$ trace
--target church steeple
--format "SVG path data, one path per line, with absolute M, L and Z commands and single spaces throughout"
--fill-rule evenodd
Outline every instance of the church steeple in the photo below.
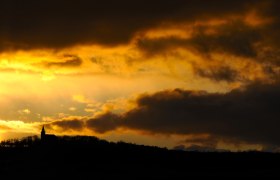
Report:
M 42 127 L 41 136 L 41 140 L 43 140 L 44 139 L 46 134 L 45 131 L 44 126 Z
M 56 142 L 57 138 L 54 134 L 46 134 L 46 132 L 44 127 L 43 125 L 41 132 L 41 140 L 44 144 L 47 143 L 52 143 Z

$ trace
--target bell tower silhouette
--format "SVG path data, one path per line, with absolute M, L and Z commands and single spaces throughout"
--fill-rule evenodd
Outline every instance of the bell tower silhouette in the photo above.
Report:
M 45 130 L 43 125 L 41 133 L 41 140 L 44 140 L 46 135 Z

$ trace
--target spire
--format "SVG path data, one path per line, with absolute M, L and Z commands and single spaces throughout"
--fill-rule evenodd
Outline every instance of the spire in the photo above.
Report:
M 41 133 L 41 140 L 43 140 L 44 139 L 46 134 L 45 133 L 44 125 L 43 125 Z

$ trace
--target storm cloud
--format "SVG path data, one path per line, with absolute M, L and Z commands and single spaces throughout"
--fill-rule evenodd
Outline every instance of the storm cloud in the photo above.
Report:
M 279 118 L 280 113 L 278 108 L 280 104 L 280 85 L 264 85 L 260 83 L 249 85 L 249 86 L 242 90 L 234 90 L 225 94 L 190 91 L 179 89 L 159 92 L 151 95 L 143 95 L 137 101 L 138 107 L 123 114 L 119 115 L 110 113 L 102 115 L 93 119 L 87 120 L 87 127 L 92 129 L 97 132 L 102 133 L 120 128 L 126 128 L 145 131 L 153 133 L 168 134 L 180 134 L 184 135 L 193 134 L 208 134 L 219 139 L 225 139 L 243 142 L 270 145 L 275 145 L 279 146 L 280 138 L 279 128 L 280 124 Z
M 133 1 L 124 0 L 116 1 L 92 1 L 88 0 L 74 1 L 64 0 L 60 1 L 48 0 L 39 1 L 31 0 L 24 1 L 14 0 L 3 0 L 0 5 L 0 50 L 6 50 L 44 48 L 54 48 L 54 49 L 67 47 L 79 44 L 99 44 L 108 46 L 127 43 L 133 38 L 135 34 L 162 24 L 163 23 L 193 22 L 203 19 L 205 20 L 218 17 L 237 14 L 244 14 L 251 8 L 259 7 L 261 3 L 253 0 L 241 1 L 231 1 L 215 0 L 211 1 L 203 0 L 193 0 L 187 1 L 183 0 L 165 1 L 154 0 L 154 1 L 141 0 Z M 267 14 L 272 16 L 275 14 Z

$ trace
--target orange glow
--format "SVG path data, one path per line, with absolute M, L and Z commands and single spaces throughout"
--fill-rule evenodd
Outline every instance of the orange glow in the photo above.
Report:
M 211 92 L 227 93 L 234 89 L 242 87 L 250 82 L 265 82 L 272 81 L 272 73 L 279 71 L 279 67 L 273 66 L 274 62 L 262 63 L 265 61 L 261 57 L 267 47 L 273 49 L 273 43 L 269 47 L 270 40 L 263 42 L 259 40 L 261 35 L 257 34 L 258 38 L 251 40 L 245 32 L 249 34 L 274 22 L 274 18 L 261 16 L 259 12 L 253 9 L 244 13 L 203 18 L 192 21 L 188 19 L 174 22 L 162 21 L 150 27 L 144 28 L 131 34 L 129 40 L 116 45 L 97 43 L 78 43 L 60 48 L 35 48 L 28 50 L 0 51 L 0 110 L 0 135 L 2 139 L 14 137 L 16 133 L 20 137 L 27 134 L 38 134 L 41 125 L 65 120 L 76 119 L 83 121 L 111 112 L 118 115 L 137 108 L 136 98 L 143 94 L 150 94 L 160 91 L 173 89 L 196 90 Z M 184 140 L 184 145 L 192 145 L 185 140 L 192 140 L 196 138 L 207 139 L 209 134 L 196 134 L 182 135 L 174 134 L 166 135 L 147 132 L 141 130 L 118 128 L 112 132 L 98 133 L 83 127 L 81 130 L 65 129 L 57 125 L 53 125 L 50 131 L 59 135 L 65 134 L 94 135 L 115 141 L 119 139 L 152 145 L 172 147 L 177 143 Z M 235 150 L 242 149 L 262 149 L 260 144 L 242 144 L 242 147 L 237 147 L 231 142 L 219 140 L 217 147 Z M 244 39 L 248 38 L 250 42 L 242 42 L 246 47 L 242 48 L 238 41 L 240 36 L 234 33 L 244 33 Z M 141 49 L 137 43 L 144 38 L 153 45 Z M 227 28 L 237 29 L 231 33 Z M 221 77 L 229 75 L 233 73 L 234 77 Z M 246 53 L 251 50 L 257 53 Z M 225 47 L 228 43 L 230 47 Z M 150 55 L 146 52 L 151 51 Z

